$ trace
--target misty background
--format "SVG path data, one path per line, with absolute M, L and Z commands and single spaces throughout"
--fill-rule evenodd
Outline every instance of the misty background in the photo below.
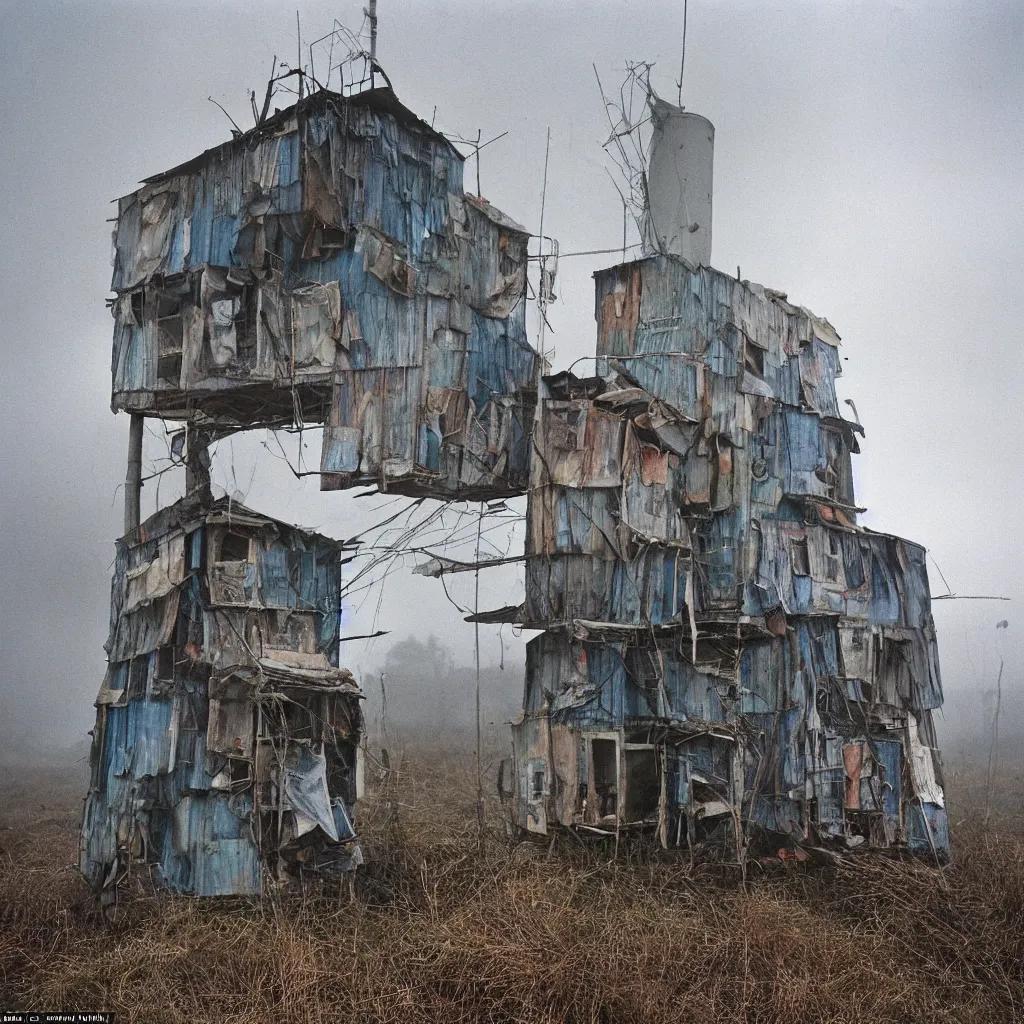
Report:
M 716 124 L 713 265 L 778 290 L 832 322 L 843 338 L 840 398 L 852 398 L 868 434 L 853 465 L 863 524 L 926 544 L 933 594 L 1000 595 L 1013 601 L 939 600 L 934 606 L 947 702 L 938 722 L 948 758 L 982 735 L 991 719 L 998 667 L 1004 659 L 1002 735 L 1024 734 L 1021 512 L 1024 293 L 1020 284 L 1024 237 L 1024 7 L 1008 3 L 767 3 L 691 0 L 682 102 Z M 229 138 L 231 125 L 210 96 L 247 129 L 251 88 L 262 98 L 273 57 L 296 63 L 295 7 L 281 4 L 32 4 L 7 1 L 0 9 L 0 238 L 0 339 L 4 367 L 0 441 L 0 753 L 71 745 L 85 737 L 104 665 L 113 541 L 121 532 L 128 417 L 109 413 L 112 320 L 109 313 L 111 202 L 153 175 Z M 682 33 L 682 3 L 408 3 L 380 0 L 378 56 L 403 103 L 446 133 L 503 137 L 480 154 L 482 193 L 534 232 L 539 225 L 547 129 L 551 136 L 544 228 L 567 253 L 620 246 L 623 215 L 601 146 L 609 132 L 592 65 L 608 91 L 619 88 L 627 59 L 656 61 L 651 84 L 674 99 Z M 380 714 L 380 672 L 391 678 L 387 713 L 407 726 L 440 729 L 447 714 L 472 721 L 474 631 L 461 618 L 475 603 L 472 573 L 435 581 L 410 572 L 420 557 L 394 563 L 385 583 L 351 596 L 342 635 L 389 630 L 387 636 L 344 644 L 342 659 L 368 687 L 372 717 Z M 319 492 L 317 477 L 294 478 L 290 465 L 318 466 L 319 431 L 301 437 L 253 432 L 218 444 L 213 483 L 261 511 L 344 539 L 403 509 L 406 499 Z M 563 258 L 546 343 L 556 370 L 594 352 L 593 271 L 620 261 L 612 254 Z M 520 703 L 526 640 L 509 627 L 480 626 L 485 721 L 500 724 Z M 299 3 L 303 39 L 319 37 L 338 19 L 356 31 L 362 22 L 361 2 Z M 513 566 L 481 573 L 479 606 L 486 610 L 522 600 L 522 571 Z M 143 491 L 143 516 L 178 496 L 183 482 L 176 471 L 150 480 Z M 160 468 L 167 442 L 162 423 L 147 420 L 146 473 Z M 513 526 L 488 535 L 483 557 L 521 549 L 522 530 Z M 466 161 L 466 190 L 476 185 L 473 159 Z

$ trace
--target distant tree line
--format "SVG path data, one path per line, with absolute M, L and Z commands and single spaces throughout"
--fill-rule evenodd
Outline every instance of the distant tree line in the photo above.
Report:
M 389 651 L 382 666 L 374 672 L 364 673 L 361 682 L 365 695 L 364 710 L 367 729 L 371 742 L 380 743 L 385 730 L 390 743 L 460 742 L 475 733 L 476 672 L 474 665 L 456 664 L 454 651 L 431 634 L 426 641 L 410 636 L 394 645 Z M 488 745 L 508 737 L 508 724 L 521 708 L 524 680 L 524 664 L 519 660 L 501 666 L 481 664 L 480 677 L 482 731 Z

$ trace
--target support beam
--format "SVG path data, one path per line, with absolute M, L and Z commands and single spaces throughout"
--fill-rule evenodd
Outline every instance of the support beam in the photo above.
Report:
M 127 466 L 124 500 L 124 531 L 126 535 L 139 527 L 141 518 L 142 458 L 144 417 L 140 414 L 131 414 Z
M 186 493 L 200 492 L 206 501 L 212 500 L 212 495 L 210 471 L 211 461 L 209 446 L 216 438 L 211 432 L 197 428 L 193 425 L 189 427 L 188 432 L 185 464 L 186 468 Z

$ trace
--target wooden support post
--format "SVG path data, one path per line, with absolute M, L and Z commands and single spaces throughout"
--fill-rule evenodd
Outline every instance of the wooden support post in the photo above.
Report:
M 208 446 L 215 439 L 208 430 L 202 430 L 190 425 L 188 435 L 185 463 L 186 467 L 186 493 L 200 492 L 204 500 L 208 501 L 212 499 L 211 478 L 210 473 L 211 459 Z
M 140 414 L 132 414 L 130 418 L 130 427 L 124 501 L 124 531 L 126 535 L 139 527 L 141 519 L 142 457 L 144 417 Z

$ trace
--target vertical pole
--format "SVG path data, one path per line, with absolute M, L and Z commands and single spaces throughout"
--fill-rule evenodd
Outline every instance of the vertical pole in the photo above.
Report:
M 682 108 L 681 96 L 685 63 L 686 32 L 687 28 L 687 0 L 684 0 L 682 44 L 682 50 L 680 70 L 680 77 L 678 81 L 677 106 Z
M 1004 665 L 1003 657 L 1000 657 L 1000 663 L 997 680 L 997 700 L 993 720 L 987 772 L 984 822 L 984 827 L 988 828 L 991 812 L 991 803 L 993 780 L 996 768 L 998 755 L 998 734 L 1001 705 L 1001 681 Z M 927 828 L 928 824 L 923 805 L 922 814 Z
M 141 516 L 142 458 L 144 417 L 140 414 L 131 414 L 130 423 L 127 468 L 124 502 L 124 531 L 126 535 L 140 526 Z
M 211 461 L 209 446 L 213 438 L 210 433 L 190 424 L 188 428 L 185 463 L 186 469 L 186 495 L 197 491 L 201 493 L 203 500 L 212 500 L 211 477 L 210 473 Z
M 482 844 L 484 825 L 484 809 L 482 775 L 481 734 L 481 698 L 479 620 L 474 623 L 475 635 L 475 664 L 476 686 L 475 690 L 477 802 L 478 837 Z M 479 614 L 479 578 L 480 544 L 485 503 L 481 500 L 478 521 L 478 530 L 476 546 L 475 592 L 474 609 L 475 614 Z
M 478 129 L 475 150 L 476 176 L 477 194 L 478 198 L 482 197 L 480 174 L 480 159 L 479 155 L 480 149 L 480 143 L 482 135 L 482 129 Z
M 297 41 L 298 63 L 297 62 L 298 76 L 298 98 L 301 102 L 304 96 L 304 88 L 302 66 L 302 55 L 301 32 L 299 11 L 296 9 Z
M 372 90 L 375 86 L 374 67 L 376 60 L 377 28 L 377 0 L 369 0 L 369 4 L 366 12 L 370 26 L 370 84 Z
M 540 276 L 537 294 L 539 316 L 540 320 L 538 336 L 538 350 L 541 376 L 545 371 L 544 336 L 547 302 L 545 294 L 545 282 L 546 260 L 544 254 L 544 215 L 545 211 L 549 153 L 550 147 L 550 127 L 548 127 L 546 144 L 539 233 L 539 257 Z

